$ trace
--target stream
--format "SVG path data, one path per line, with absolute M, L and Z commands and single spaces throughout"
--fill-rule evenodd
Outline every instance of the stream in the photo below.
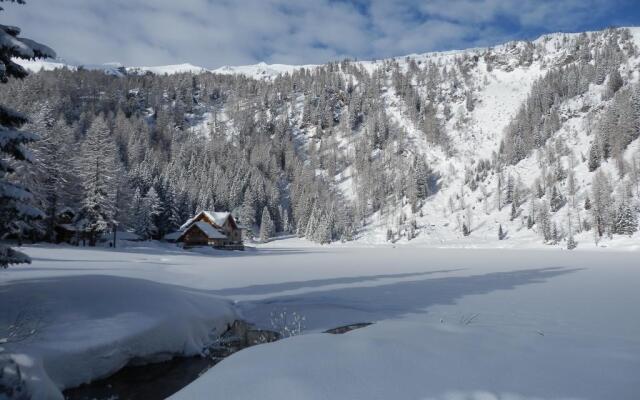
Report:
M 217 341 L 203 351 L 202 355 L 190 356 L 177 356 L 169 360 L 141 365 L 130 364 L 110 376 L 73 388 L 68 389 L 63 392 L 66 400 L 145 400 L 164 399 L 179 391 L 225 358 L 236 352 L 251 346 L 272 342 L 280 339 L 281 335 L 277 332 L 266 330 L 256 329 L 244 321 L 237 320 L 221 335 Z M 331 334 L 341 334 L 370 325 L 370 323 L 359 323 L 330 329 L 324 332 Z

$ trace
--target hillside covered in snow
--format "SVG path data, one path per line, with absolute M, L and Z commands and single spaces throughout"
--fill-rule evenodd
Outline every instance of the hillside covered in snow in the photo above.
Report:
M 48 62 L 22 64 L 36 73 L 23 81 L 12 82 L 0 96 L 0 100 L 32 116 L 32 129 L 51 139 L 72 146 L 35 145 L 42 160 L 61 159 L 72 165 L 29 175 L 41 209 L 54 213 L 66 206 L 82 212 L 84 180 L 68 179 L 93 161 L 91 140 L 106 146 L 112 176 L 105 202 L 103 219 L 114 217 L 143 236 L 161 238 L 200 208 L 230 210 L 257 235 L 293 234 L 321 243 L 344 241 L 375 244 L 388 242 L 433 245 L 511 247 L 548 244 L 565 246 L 622 245 L 637 243 L 640 176 L 640 28 L 621 28 L 589 33 L 545 35 L 532 42 L 511 42 L 497 47 L 416 55 L 377 61 L 342 61 L 314 66 L 255 65 L 208 70 L 190 65 L 127 68 L 118 65 L 74 67 Z M 47 235 L 47 225 L 20 228 L 23 235 Z M 41 184 L 56 181 L 55 207 Z M 268 232 L 260 232 L 265 213 L 275 224 Z M 72 157 L 64 153 L 79 146 L 82 150 Z M 144 219 L 152 205 L 154 217 Z

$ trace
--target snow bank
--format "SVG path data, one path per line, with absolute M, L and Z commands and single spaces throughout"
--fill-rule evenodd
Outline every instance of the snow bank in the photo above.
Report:
M 175 400 L 208 398 L 214 387 L 218 397 L 226 399 L 367 399 L 494 400 L 606 399 L 635 400 L 640 392 L 640 341 L 640 322 L 627 307 L 640 301 L 640 270 L 635 252 L 538 250 L 478 250 L 389 249 L 348 249 L 308 253 L 308 264 L 299 268 L 314 271 L 324 265 L 331 273 L 343 267 L 343 279 L 307 279 L 297 283 L 293 275 L 287 284 L 257 285 L 223 291 L 226 295 L 247 301 L 246 315 L 255 317 L 284 307 L 305 316 L 312 332 L 327 328 L 330 320 L 341 323 L 377 321 L 374 325 L 339 336 L 312 333 L 244 350 L 229 357 L 171 398 Z
M 143 362 L 167 359 L 177 354 L 196 355 L 211 338 L 212 331 L 221 332 L 234 317 L 234 312 L 230 303 L 205 292 L 140 279 L 92 274 L 29 279 L 5 282 L 0 287 L 3 308 L 1 326 L 7 326 L 21 313 L 28 315 L 28 323 L 36 330 L 35 335 L 17 343 L 8 343 L 4 347 L 20 367 L 34 398 L 63 398 L 60 390 L 79 385 L 110 374 L 131 362 Z M 49 269 L 74 272 L 73 267 L 53 259 L 47 262 Z M 36 261 L 32 270 L 38 270 L 41 263 Z M 110 260 L 106 258 L 102 261 L 107 268 Z
M 559 334 L 543 336 L 532 331 L 515 334 L 485 327 L 463 326 L 441 323 L 422 324 L 409 321 L 384 323 L 340 336 L 325 334 L 305 335 L 242 351 L 227 359 L 170 399 L 208 399 L 213 388 L 223 399 L 352 399 L 506 400 L 579 399 L 637 399 L 640 384 L 637 379 L 638 360 L 621 349 L 624 344 L 638 350 L 638 344 L 630 340 L 617 348 L 593 348 L 589 336 L 576 337 Z M 245 384 L 248 376 L 252 383 Z

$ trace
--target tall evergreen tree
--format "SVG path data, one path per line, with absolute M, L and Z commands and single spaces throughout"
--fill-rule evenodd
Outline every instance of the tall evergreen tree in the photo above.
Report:
M 25 116 L 10 109 L 0 105 L 0 240 L 4 240 L 10 232 L 11 226 L 17 220 L 36 217 L 40 215 L 40 211 L 27 205 L 32 198 L 31 193 L 18 183 L 11 180 L 10 176 L 15 170 L 15 163 L 23 161 L 29 162 L 33 160 L 31 154 L 26 146 L 39 138 L 36 134 L 25 132 L 19 129 L 28 121 Z M 6 83 L 11 78 L 24 78 L 27 74 L 26 70 L 12 60 L 16 58 L 27 59 L 55 57 L 55 52 L 46 46 L 29 39 L 19 37 L 21 29 L 11 26 L 0 25 L 0 83 Z M 9 264 L 30 263 L 28 256 L 5 245 L 0 242 L 0 268 L 6 268 Z M 22 0 L 17 3 L 25 3 Z
M 44 212 L 45 232 L 45 238 L 51 242 L 55 241 L 55 228 L 58 214 L 70 199 L 73 182 L 72 171 L 73 171 L 72 156 L 69 151 L 72 145 L 71 131 L 63 120 L 58 120 L 53 127 L 41 129 L 41 140 L 33 147 L 36 158 L 37 177 L 35 183 L 38 187 L 38 204 Z
M 623 235 L 633 235 L 638 229 L 638 213 L 631 204 L 631 198 L 625 193 L 623 193 L 619 202 L 616 212 L 614 226 L 615 233 Z
M 142 200 L 144 215 L 144 223 L 143 230 L 145 238 L 158 238 L 158 232 L 159 218 L 162 214 L 162 206 L 160 202 L 160 199 L 153 185 L 147 192 Z
M 274 233 L 274 225 L 269 212 L 268 207 L 265 206 L 263 210 L 262 215 L 260 230 L 260 239 L 262 242 L 266 242 L 270 240 Z
M 88 234 L 90 245 L 95 245 L 98 235 L 106 231 L 112 224 L 115 213 L 117 184 L 115 179 L 118 171 L 117 152 L 114 142 L 111 137 L 109 129 L 103 117 L 99 115 L 92 123 L 82 144 L 80 154 L 77 161 L 77 168 L 81 179 L 83 190 L 83 198 L 80 216 L 82 225 Z
M 601 153 L 599 147 L 595 141 L 594 142 L 591 146 L 590 145 L 588 163 L 589 171 L 593 172 L 594 171 L 600 166 L 601 162 Z
M 594 174 L 592 181 L 592 194 L 593 200 L 590 205 L 591 211 L 598 236 L 602 236 L 606 233 L 611 233 L 612 201 L 611 195 L 612 189 L 611 180 L 609 176 L 600 170 Z
M 139 186 L 135 191 L 132 199 L 130 211 L 130 223 L 134 230 L 134 232 L 142 238 L 145 238 L 146 232 L 146 218 L 145 209 L 142 197 Z

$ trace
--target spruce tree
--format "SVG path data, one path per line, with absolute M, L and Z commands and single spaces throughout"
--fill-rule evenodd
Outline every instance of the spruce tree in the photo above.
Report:
M 471 232 L 467 225 L 466 221 L 465 223 L 462 224 L 462 230 L 463 236 L 469 236 Z
M 553 223 L 552 225 L 551 236 L 552 244 L 558 244 L 560 239 L 560 234 L 556 223 Z
M 331 224 L 330 220 L 326 215 L 322 215 L 318 226 L 314 236 L 312 239 L 313 240 L 321 244 L 326 244 L 330 243 L 332 238 L 331 231 Z
M 144 196 L 143 201 L 143 206 L 145 213 L 146 226 L 145 227 L 145 238 L 157 238 L 158 232 L 159 218 L 162 214 L 162 206 L 160 202 L 160 199 L 154 187 L 151 187 Z
M 563 207 L 565 203 L 565 199 L 555 185 L 552 189 L 551 199 L 550 201 L 551 209 L 553 212 L 557 212 L 559 210 Z
M 513 201 L 511 204 L 511 209 L 510 220 L 513 221 L 517 218 L 518 212 L 515 201 L 514 203 Z
M 283 212 L 283 232 L 287 233 L 291 233 L 292 228 L 290 224 L 289 214 L 285 209 Z
M 586 196 L 584 204 L 584 209 L 588 211 L 589 210 L 591 209 L 591 201 L 589 197 L 590 196 Z
M 34 183 L 39 187 L 38 206 L 44 211 L 45 233 L 45 239 L 51 242 L 55 241 L 55 228 L 58 214 L 68 201 L 72 187 L 73 178 L 72 174 L 73 166 L 71 161 L 72 157 L 69 151 L 72 145 L 71 130 L 61 118 L 53 127 L 41 129 L 41 139 L 34 145 L 34 153 L 37 158 L 35 165 L 37 169 L 37 176 Z
M 593 200 L 591 206 L 591 212 L 593 216 L 594 225 L 599 236 L 602 236 L 606 233 L 610 235 L 612 224 L 612 200 L 611 196 L 612 192 L 612 183 L 609 175 L 600 170 L 592 177 L 592 194 Z
M 268 207 L 265 206 L 263 210 L 262 215 L 260 230 L 260 239 L 262 242 L 266 242 L 270 240 L 274 233 L 274 225 L 269 212 Z
M 130 216 L 129 220 L 134 232 L 142 238 L 145 238 L 146 232 L 145 227 L 146 221 L 145 216 L 145 212 L 143 200 L 139 186 L 135 191 L 132 199 L 130 212 Z
M 506 234 L 503 229 L 501 223 L 499 226 L 498 235 L 498 239 L 500 240 L 504 240 L 506 238 Z
M 536 224 L 539 228 L 539 232 L 543 237 L 545 242 L 549 242 L 552 238 L 552 225 L 551 218 L 549 210 L 549 204 L 543 199 L 538 206 L 536 218 Z
M 32 194 L 21 185 L 10 179 L 10 175 L 14 173 L 16 162 L 33 162 L 31 154 L 26 146 L 40 138 L 35 134 L 19 130 L 28 121 L 25 116 L 15 111 L 0 105 L 0 240 L 4 239 L 10 232 L 10 226 L 17 221 L 40 216 L 41 212 L 35 208 L 28 205 L 32 198 Z M 6 83 L 11 78 L 23 78 L 27 76 L 27 71 L 12 60 L 16 58 L 29 59 L 55 57 L 55 52 L 46 46 L 29 39 L 19 37 L 21 29 L 11 26 L 0 25 L 0 83 Z M 30 263 L 29 257 L 22 253 L 0 243 L 0 268 L 6 268 L 9 264 Z M 24 4 L 22 0 L 17 3 Z
M 77 166 L 83 188 L 83 198 L 80 216 L 82 224 L 89 236 L 90 245 L 95 245 L 99 234 L 103 233 L 111 226 L 115 212 L 117 184 L 115 177 L 118 171 L 117 152 L 108 127 L 103 117 L 99 115 L 92 123 L 82 144 Z
M 592 172 L 594 171 L 600 166 L 601 162 L 601 156 L 599 146 L 594 142 L 591 146 L 589 150 L 589 159 L 588 163 L 589 171 Z
M 577 247 L 577 243 L 574 238 L 573 233 L 573 231 L 572 214 L 570 209 L 568 212 L 568 233 L 567 248 L 568 250 L 572 250 L 576 248 Z
M 164 198 L 161 202 L 161 214 L 158 219 L 158 235 L 161 237 L 170 232 L 177 230 L 182 223 L 183 222 L 180 215 L 178 200 L 178 196 L 173 184 L 169 184 L 163 189 Z
M 637 213 L 633 208 L 630 203 L 629 199 L 623 198 L 618 207 L 616 211 L 616 217 L 614 224 L 615 233 L 623 235 L 628 235 L 630 236 L 638 230 L 638 217 Z
M 607 97 L 611 97 L 623 86 L 624 82 L 617 68 L 609 74 L 609 78 L 607 82 Z

